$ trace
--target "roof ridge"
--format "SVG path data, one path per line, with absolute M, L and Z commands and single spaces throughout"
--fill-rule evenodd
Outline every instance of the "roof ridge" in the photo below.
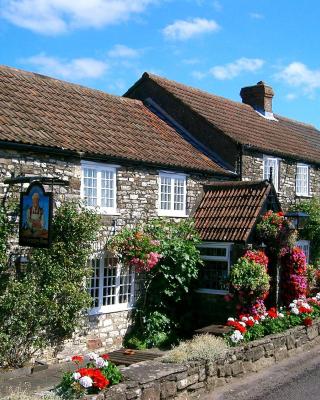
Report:
M 176 84 L 179 88 L 179 86 L 195 92 L 201 93 L 206 95 L 220 100 L 226 103 L 236 105 L 239 107 L 246 108 L 252 110 L 254 109 L 251 106 L 241 102 L 241 101 L 232 100 L 222 96 L 206 91 L 205 90 L 188 85 L 154 74 L 145 71 L 142 77 L 149 77 L 150 79 L 155 78 L 156 82 L 158 82 L 162 80 L 167 82 Z M 275 118 L 280 118 L 290 122 L 304 126 L 310 127 L 319 132 L 320 133 L 319 129 L 310 123 L 299 121 L 295 119 L 286 117 L 279 114 L 274 113 Z
M 230 103 L 235 104 L 242 107 L 252 109 L 252 107 L 246 104 L 239 101 L 234 100 L 212 93 L 205 91 L 205 90 L 181 83 L 158 75 L 147 72 L 143 72 L 145 73 L 141 76 L 143 77 L 147 77 L 154 78 L 157 80 L 163 80 L 168 82 L 178 84 L 176 85 L 181 86 L 190 90 L 193 91 L 202 93 L 208 96 L 216 98 L 226 102 L 226 103 Z
M 286 117 L 278 114 L 274 114 L 276 118 L 280 118 L 284 120 L 292 122 L 296 124 L 312 128 L 320 133 L 320 131 L 317 127 L 310 123 L 305 122 L 296 120 L 296 119 Z
M 31 71 L 29 71 L 1 64 L 0 65 L 0 72 L 5 71 L 9 73 L 22 76 L 28 78 L 33 78 L 39 80 L 48 80 L 53 82 L 67 87 L 76 88 L 85 91 L 91 92 L 94 94 L 103 95 L 101 96 L 111 97 L 123 102 L 140 104 L 143 105 L 142 101 L 137 99 L 127 98 L 120 96 L 108 93 L 102 90 L 71 82 L 60 79 L 46 75 Z

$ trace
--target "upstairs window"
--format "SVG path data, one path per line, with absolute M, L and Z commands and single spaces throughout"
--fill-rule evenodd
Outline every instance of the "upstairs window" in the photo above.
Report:
M 81 195 L 86 205 L 93 208 L 98 207 L 102 213 L 113 214 L 111 213 L 116 213 L 116 168 L 112 166 L 108 166 L 91 162 L 83 162 L 82 167 Z
M 200 288 L 198 292 L 214 294 L 224 294 L 228 293 L 228 279 L 230 271 L 230 250 L 232 244 L 214 243 L 202 243 L 199 247 L 201 258 L 205 264 L 200 267 L 199 276 L 200 283 L 199 284 Z
M 264 156 L 263 165 L 263 171 L 264 177 L 262 178 L 269 180 L 271 175 L 272 179 L 272 182 L 277 192 L 279 189 L 279 159 L 272 157 L 270 157 Z
M 160 173 L 159 182 L 159 207 L 158 211 L 159 215 L 164 216 L 186 216 L 186 176 L 182 174 L 176 174 L 166 173 L 162 172 L 164 173 Z
M 301 196 L 309 196 L 309 166 L 304 164 L 297 164 L 296 177 L 296 195 Z

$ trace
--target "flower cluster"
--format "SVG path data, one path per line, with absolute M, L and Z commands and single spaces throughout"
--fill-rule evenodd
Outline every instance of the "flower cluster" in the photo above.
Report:
M 56 388 L 56 393 L 63 398 L 69 399 L 70 398 L 79 398 L 86 394 L 95 394 L 106 388 L 110 385 L 120 382 L 122 377 L 120 372 L 116 366 L 111 363 L 109 355 L 105 354 L 99 355 L 95 353 L 89 353 L 86 357 L 88 361 L 84 366 L 80 365 L 85 362 L 85 357 L 81 355 L 76 355 L 71 358 L 71 361 L 75 364 L 76 368 L 74 372 L 71 371 L 67 372 L 63 375 L 61 383 Z
M 262 216 L 261 221 L 257 225 L 257 232 L 261 240 L 268 244 L 272 246 L 276 246 L 283 242 L 288 236 L 290 231 L 289 226 L 289 222 L 285 218 L 283 212 L 273 212 L 271 209 Z
M 285 330 L 297 325 L 311 326 L 313 322 L 313 319 L 320 316 L 320 292 L 317 295 L 311 298 L 302 298 L 293 300 L 287 308 L 282 307 L 278 310 L 275 308 L 271 308 L 263 313 L 255 315 L 251 315 L 247 314 L 243 315 L 239 315 L 238 319 L 232 318 L 228 318 L 226 325 L 232 328 L 229 333 L 225 335 L 225 339 L 232 345 L 236 345 L 240 342 L 244 342 L 260 338 L 271 333 L 277 333 Z
M 111 245 L 118 255 L 120 260 L 126 265 L 132 266 L 137 273 L 148 272 L 157 265 L 161 257 L 160 251 L 160 242 L 154 239 L 141 228 L 137 228 L 133 230 L 125 229 L 116 236 L 115 236 Z
M 244 257 L 257 263 L 258 264 L 265 266 L 265 268 L 267 268 L 269 260 L 265 253 L 262 251 L 255 251 L 249 250 L 245 253 Z
M 282 285 L 282 294 L 283 300 L 285 304 L 289 304 L 293 299 L 306 297 L 307 293 L 308 286 L 307 275 L 307 270 L 306 257 L 303 251 L 298 247 L 294 247 L 293 249 L 287 248 L 283 248 L 280 253 L 281 258 L 282 272 L 281 287 Z

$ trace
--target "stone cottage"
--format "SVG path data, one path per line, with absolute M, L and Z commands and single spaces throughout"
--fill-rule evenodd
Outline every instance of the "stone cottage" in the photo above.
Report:
M 242 88 L 240 94 L 243 102 L 237 102 L 221 97 L 145 72 L 142 77 L 126 92 L 125 96 L 142 100 L 154 113 L 182 132 L 184 136 L 201 147 L 201 151 L 205 154 L 214 152 L 221 165 L 237 174 L 241 181 L 257 181 L 271 178 L 275 188 L 282 207 L 286 211 L 289 206 L 305 199 L 320 195 L 320 131 L 314 127 L 273 113 L 272 101 L 274 94 L 273 89 L 262 81 L 253 86 Z M 309 253 L 309 244 L 306 240 L 299 243 L 308 257 Z
M 2 197 L 7 189 L 3 182 L 5 178 L 16 176 L 42 176 L 62 178 L 69 181 L 69 187 L 54 188 L 54 201 L 83 198 L 88 207 L 96 208 L 103 216 L 103 222 L 109 235 L 127 225 L 132 225 L 152 217 L 163 216 L 178 218 L 187 218 L 205 181 L 231 178 L 236 175 L 223 167 L 215 157 L 214 153 L 203 153 L 196 144 L 186 138 L 177 130 L 162 120 L 139 100 L 120 97 L 43 76 L 6 67 L 0 67 L 0 188 Z M 76 343 L 78 351 L 102 347 L 112 349 L 120 346 L 130 320 L 130 312 L 134 303 L 135 277 L 133 271 L 123 271 L 112 256 L 104 251 L 104 243 L 97 244 L 91 260 L 93 271 L 90 290 L 93 300 L 93 307 L 89 314 L 87 329 L 68 345 L 63 354 L 68 354 Z
M 196 143 L 202 146 L 203 153 L 214 151 L 219 157 L 220 163 L 230 170 L 236 172 L 243 181 L 270 179 L 270 175 L 284 210 L 301 199 L 320 195 L 320 132 L 315 127 L 275 114 L 272 107 L 273 90 L 262 81 L 253 86 L 242 88 L 240 92 L 242 103 L 233 101 L 157 76 L 145 72 L 142 77 L 126 92 L 125 96 L 142 100 L 151 110 L 173 126 L 179 127 L 186 137 L 190 137 Z

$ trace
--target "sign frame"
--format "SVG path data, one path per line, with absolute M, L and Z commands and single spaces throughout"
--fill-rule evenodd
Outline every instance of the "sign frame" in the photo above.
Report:
M 33 181 L 29 186 L 26 191 L 20 193 L 20 207 L 19 230 L 19 245 L 24 246 L 42 248 L 46 248 L 50 247 L 52 240 L 52 227 L 53 205 L 53 197 L 52 192 L 46 192 L 42 184 L 38 181 Z M 36 210 L 38 212 L 33 212 L 32 210 Z

